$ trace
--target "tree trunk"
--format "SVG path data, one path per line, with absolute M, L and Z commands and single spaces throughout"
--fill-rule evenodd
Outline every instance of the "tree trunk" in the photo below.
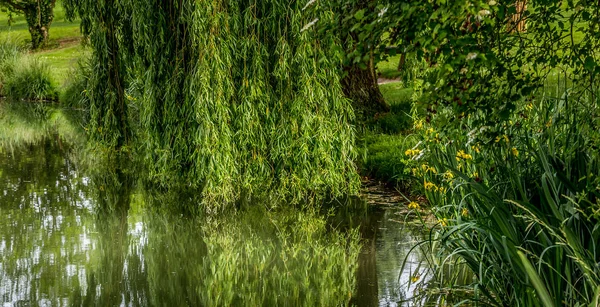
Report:
M 399 62 L 397 70 L 399 71 L 403 71 L 406 63 L 406 53 L 402 53 Z
M 347 98 L 352 100 L 355 113 L 358 119 L 369 119 L 378 114 L 390 112 L 390 107 L 386 102 L 379 88 L 376 76 L 373 68 L 367 69 L 362 69 L 357 66 L 345 67 L 346 76 L 342 80 L 343 91 Z
M 55 0 L 38 0 L 36 3 L 29 5 L 24 8 L 23 12 L 27 21 L 32 42 L 32 49 L 36 50 L 42 47 L 47 43 L 49 36 L 49 29 L 53 19 L 53 9 L 55 4 Z

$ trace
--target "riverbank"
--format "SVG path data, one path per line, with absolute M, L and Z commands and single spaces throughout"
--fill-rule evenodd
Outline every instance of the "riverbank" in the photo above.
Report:
M 68 85 L 72 69 L 76 68 L 81 58 L 85 56 L 89 50 L 81 44 L 80 26 L 78 19 L 72 22 L 67 20 L 64 10 L 60 4 L 54 9 L 54 20 L 50 28 L 50 35 L 49 40 L 45 47 L 35 52 L 29 51 L 30 36 L 24 16 L 20 15 L 12 15 L 9 21 L 9 15 L 5 12 L 0 12 L 0 96 L 4 96 L 13 100 L 35 100 L 45 102 L 56 102 Z
M 412 88 L 404 88 L 403 82 L 393 82 L 379 85 L 385 99 L 390 104 L 391 110 L 388 114 L 381 115 L 358 129 L 357 145 L 360 150 L 359 164 L 362 176 L 366 176 L 386 183 L 392 186 L 401 186 L 408 189 L 410 176 L 406 173 L 407 158 L 404 153 L 408 148 L 412 148 L 416 143 L 415 139 L 412 135 L 413 121 L 411 114 L 412 102 Z

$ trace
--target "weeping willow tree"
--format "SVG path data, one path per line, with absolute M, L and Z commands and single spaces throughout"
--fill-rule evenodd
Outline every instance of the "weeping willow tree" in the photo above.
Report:
M 139 112 L 139 128 L 136 136 L 143 147 L 153 180 L 165 186 L 181 183 L 202 189 L 204 203 L 221 204 L 260 195 L 295 201 L 314 195 L 351 193 L 357 191 L 358 179 L 353 161 L 354 133 L 351 124 L 353 114 L 349 100 L 345 99 L 340 85 L 338 60 L 329 54 L 330 46 L 337 43 L 334 37 L 318 36 L 310 26 L 318 19 L 332 18 L 327 10 L 304 10 L 306 1 L 272 0 L 69 0 L 65 3 L 70 12 L 78 11 L 82 18 L 84 32 L 90 36 L 96 65 L 91 82 L 92 122 L 89 129 L 92 139 L 116 147 L 126 144 L 131 131 L 127 107 L 133 105 Z M 125 93 L 135 93 L 134 98 Z

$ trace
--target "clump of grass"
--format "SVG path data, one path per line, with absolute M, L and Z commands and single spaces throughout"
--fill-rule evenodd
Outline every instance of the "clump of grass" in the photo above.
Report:
M 30 56 L 18 56 L 6 62 L 4 66 L 3 79 L 3 92 L 5 96 L 11 99 L 16 100 L 45 101 L 56 101 L 58 97 L 57 89 L 53 81 L 50 68 L 45 63 L 34 57 Z
M 0 96 L 3 96 L 3 90 L 6 78 L 11 73 L 13 69 L 13 65 L 18 57 L 20 56 L 20 49 L 16 43 L 10 40 L 5 40 L 0 42 Z

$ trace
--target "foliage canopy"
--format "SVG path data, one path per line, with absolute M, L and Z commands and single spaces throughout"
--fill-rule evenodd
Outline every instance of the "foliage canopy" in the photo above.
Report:
M 164 186 L 180 182 L 203 189 L 204 202 L 216 204 L 268 193 L 272 197 L 297 201 L 313 192 L 331 192 L 336 195 L 356 191 L 358 180 L 354 164 L 354 133 L 350 124 L 353 114 L 350 103 L 342 96 L 338 70 L 340 63 L 329 54 L 329 46 L 337 43 L 335 37 L 328 36 L 317 39 L 314 30 L 305 26 L 317 18 L 325 20 L 332 16 L 327 10 L 306 14 L 303 1 L 259 0 L 230 1 L 188 0 L 181 1 L 103 0 L 72 0 L 64 2 L 71 15 L 78 14 L 82 17 L 83 32 L 89 36 L 94 52 L 92 61 L 94 66 L 88 93 L 91 103 L 91 122 L 89 129 L 91 138 L 110 147 L 124 147 L 132 134 L 131 119 L 139 121 L 140 129 L 135 131 L 155 179 Z

